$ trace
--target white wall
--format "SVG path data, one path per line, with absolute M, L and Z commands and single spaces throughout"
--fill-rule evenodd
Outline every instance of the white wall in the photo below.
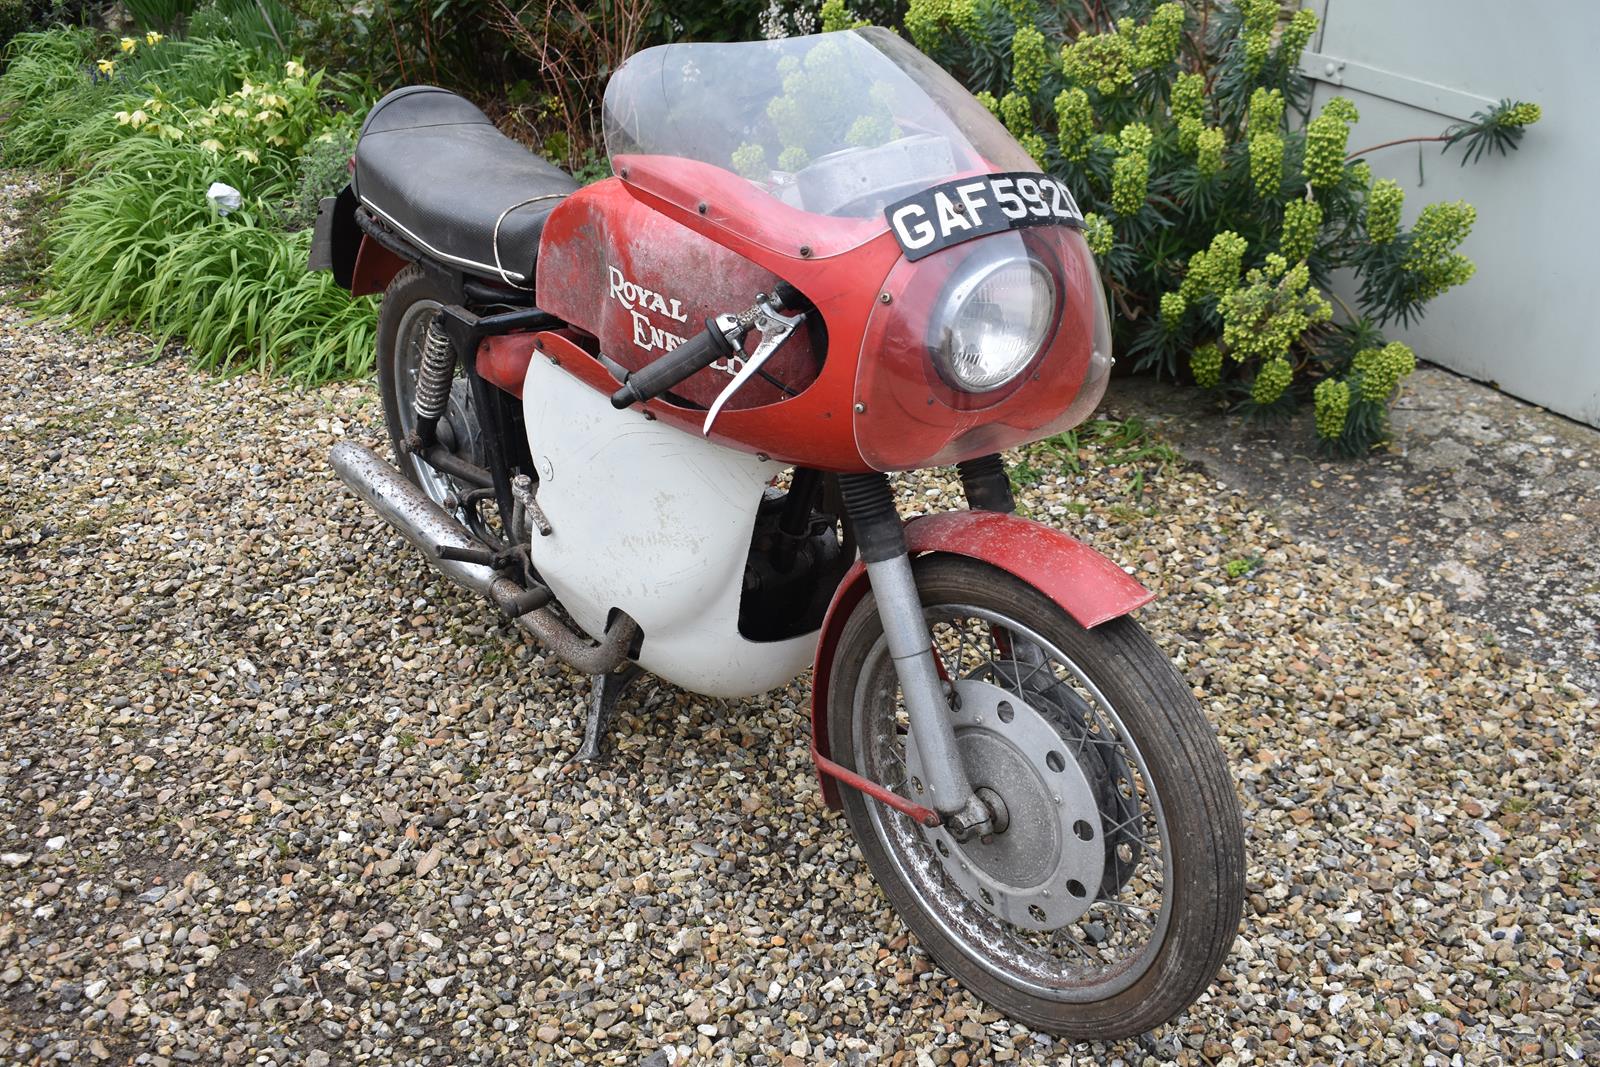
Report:
M 1519 150 L 1462 167 L 1460 145 L 1443 155 L 1439 143 L 1386 148 L 1367 157 L 1377 176 L 1398 179 L 1407 190 L 1406 223 L 1429 201 L 1466 199 L 1478 209 L 1477 225 L 1462 250 L 1478 264 L 1475 278 L 1431 302 L 1420 325 L 1387 328 L 1425 358 L 1592 425 L 1600 426 L 1600 300 L 1595 263 L 1600 234 L 1600 34 L 1600 3 L 1566 0 L 1514 4 L 1499 0 L 1310 0 L 1323 21 L 1301 64 L 1309 76 L 1343 81 L 1343 87 L 1316 81 L 1314 107 L 1334 94 L 1348 95 L 1362 113 L 1349 141 L 1351 151 L 1400 137 L 1437 133 L 1501 97 L 1537 102 L 1543 108 L 1543 121 L 1529 128 Z

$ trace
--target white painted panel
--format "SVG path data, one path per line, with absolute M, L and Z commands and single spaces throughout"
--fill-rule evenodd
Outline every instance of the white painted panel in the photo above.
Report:
M 1437 133 L 1468 114 L 1451 114 L 1473 99 L 1516 98 L 1540 103 L 1545 114 L 1514 153 L 1461 168 L 1459 147 L 1444 156 L 1438 143 L 1385 149 L 1368 157 L 1377 176 L 1397 179 L 1406 187 L 1408 225 L 1427 201 L 1466 199 L 1478 208 L 1478 224 L 1462 250 L 1477 263 L 1477 275 L 1467 284 L 1432 301 L 1421 324 L 1387 331 L 1411 343 L 1420 356 L 1587 423 L 1600 426 L 1600 348 L 1595 339 L 1595 257 L 1600 238 L 1600 199 L 1589 189 L 1600 170 L 1600 63 L 1600 4 L 1569 0 L 1513 5 L 1496 0 L 1329 0 L 1309 5 L 1324 15 L 1323 28 L 1311 46 L 1308 74 L 1326 77 L 1329 60 L 1348 61 L 1344 89 L 1318 82 L 1313 103 L 1339 92 L 1356 102 L 1362 118 L 1351 134 L 1351 150 L 1402 137 Z
M 655 675 L 690 691 L 716 697 L 748 697 L 788 683 L 812 662 L 815 633 L 781 641 L 753 643 L 738 634 L 739 603 L 746 560 L 763 487 L 783 469 L 779 464 L 725 448 L 632 410 L 616 411 L 605 397 L 543 358 L 531 359 L 524 387 L 524 407 L 532 455 L 542 475 L 537 498 L 554 532 L 531 540 L 533 563 L 567 612 L 589 633 L 603 632 L 613 607 L 629 613 L 644 634 L 638 663 Z

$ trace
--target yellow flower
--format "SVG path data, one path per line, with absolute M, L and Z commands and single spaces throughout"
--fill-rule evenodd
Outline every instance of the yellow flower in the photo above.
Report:
M 268 138 L 268 143 L 276 147 L 281 147 L 287 145 L 288 140 L 280 135 L 273 135 Z
M 138 129 L 148 121 L 148 117 L 142 109 L 136 109 L 129 117 L 129 124 Z
M 241 98 L 248 98 L 256 92 L 256 87 L 246 81 L 234 95 Z
M 154 46 L 162 42 L 165 38 L 163 34 L 155 31 L 148 31 L 145 35 L 145 40 L 148 45 Z
M 247 148 L 238 148 L 235 153 L 236 158 L 248 161 L 253 164 L 259 163 L 259 154 L 252 150 Z
M 115 65 L 114 61 L 107 59 L 102 59 L 97 62 L 96 66 L 100 73 L 109 76 L 113 74 L 115 69 Z
M 200 142 L 199 147 L 209 153 L 214 154 L 220 153 L 223 147 L 220 141 L 213 138 L 208 138 Z
M 272 122 L 278 117 L 276 112 L 269 110 L 263 110 L 254 115 L 254 121 L 263 124 L 267 124 Z
M 122 52 L 130 54 L 134 53 L 138 45 L 137 39 L 129 37 L 120 38 L 119 47 Z
M 117 119 L 119 125 L 125 125 L 129 124 L 131 117 L 129 112 L 124 110 L 116 112 L 114 117 Z
M 301 63 L 291 60 L 285 64 L 285 76 L 293 78 L 303 78 L 306 74 L 306 69 Z

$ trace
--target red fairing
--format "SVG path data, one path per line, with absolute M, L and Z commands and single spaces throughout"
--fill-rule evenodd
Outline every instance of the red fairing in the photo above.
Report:
M 712 440 L 790 464 L 843 473 L 914 468 L 949 463 L 1056 433 L 1086 416 L 1097 391 L 1073 405 L 1086 382 L 1101 284 L 1080 234 L 1058 226 L 981 238 L 908 262 L 882 218 L 839 218 L 799 211 L 722 168 L 678 157 L 622 155 L 613 158 L 619 176 L 576 192 L 553 211 L 540 238 L 539 305 L 599 339 L 601 353 L 635 370 L 700 330 L 709 315 L 743 310 L 781 278 L 811 299 L 826 331 L 826 352 L 820 367 L 809 336 L 796 335 L 767 368 L 798 396 L 756 378 L 714 422 Z M 928 345 L 930 318 L 952 270 L 987 242 L 1024 242 L 1051 269 L 1060 297 L 1055 332 L 1028 372 L 996 395 L 959 394 L 943 384 L 931 366 Z M 653 399 L 645 410 L 690 432 L 699 433 L 706 407 L 739 368 L 730 364 L 702 370 L 676 390 L 693 408 Z M 617 383 L 598 361 L 587 355 L 588 369 L 570 371 L 608 394 Z
M 902 470 L 955 463 L 1046 437 L 1069 428 L 1085 415 L 1070 410 L 1084 383 L 1094 345 L 1099 277 L 1082 235 L 1064 227 L 1050 227 L 970 241 L 916 262 L 900 261 L 882 286 L 891 301 L 874 308 L 863 343 L 854 414 L 858 448 L 866 460 L 879 470 Z M 1048 266 L 1059 293 L 1051 340 L 1011 385 L 985 394 L 963 393 L 942 381 L 927 354 L 929 324 L 952 277 L 971 256 L 982 256 L 998 243 L 1009 242 Z
M 1080 625 L 1090 628 L 1128 613 L 1154 599 L 1154 595 L 1107 557 L 1063 532 L 1011 514 L 980 511 L 965 511 L 919 517 L 905 524 L 905 536 L 911 554 L 941 552 L 981 560 L 1024 581 L 1046 595 Z M 827 697 L 833 658 L 842 627 L 869 588 L 865 567 L 859 560 L 840 582 L 819 633 L 813 680 L 812 711 L 812 752 L 830 758 L 827 729 Z M 818 770 L 823 797 L 830 807 L 839 807 L 837 787 L 832 778 Z
M 619 180 L 595 183 L 573 195 L 547 223 L 538 264 L 540 306 L 595 336 L 603 353 L 630 370 L 640 369 L 704 328 L 705 321 L 721 313 L 748 307 L 757 293 L 773 291 L 776 274 L 638 202 Z M 800 333 L 767 363 L 766 371 L 798 393 L 815 382 L 820 361 L 805 333 Z M 675 387 L 674 392 L 698 405 L 709 406 L 739 368 L 738 362 L 721 360 Z M 729 409 L 761 406 L 783 400 L 784 392 L 758 376 L 730 400 Z M 758 338 L 750 337 L 745 347 L 752 352 Z
M 736 186 L 718 186 L 730 201 L 741 195 L 751 198 L 747 204 L 707 200 L 706 215 L 684 210 L 614 178 L 585 188 L 556 207 L 543 231 L 539 264 L 539 303 L 572 324 L 597 331 L 608 288 L 591 288 L 595 264 L 574 262 L 571 278 L 552 265 L 562 263 L 560 247 L 574 241 L 596 248 L 606 247 L 587 232 L 597 212 L 632 210 L 621 206 L 628 198 L 736 255 L 797 287 L 817 305 L 828 332 L 828 357 L 811 385 L 797 396 L 774 403 L 725 411 L 716 422 L 710 439 L 742 451 L 763 453 L 778 461 L 842 473 L 871 470 L 857 452 L 850 417 L 860 339 L 881 282 L 901 253 L 886 230 L 846 255 L 815 259 L 801 256 L 799 247 L 786 256 L 717 222 L 743 212 L 755 237 L 765 239 L 761 220 L 772 199 L 742 182 L 748 192 L 740 194 Z M 680 407 L 659 399 L 644 405 L 647 411 L 690 432 L 700 433 L 704 411 Z M 584 354 L 563 366 L 592 386 L 609 394 L 617 384 L 597 360 Z M 662 169 L 704 167 L 686 159 L 657 159 Z M 721 312 L 748 308 L 759 286 Z M 681 284 L 688 292 L 707 283 L 707 279 L 686 277 Z M 654 258 L 666 264 L 673 258 L 665 249 Z M 623 171 L 630 160 L 620 156 L 614 163 Z M 835 221 L 816 217 L 819 226 Z

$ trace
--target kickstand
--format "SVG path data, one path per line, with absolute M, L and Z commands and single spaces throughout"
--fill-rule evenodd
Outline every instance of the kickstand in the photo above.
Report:
M 607 673 L 592 676 L 593 683 L 583 741 L 573 760 L 574 763 L 604 761 L 606 741 L 618 702 L 631 682 L 643 672 L 638 665 L 630 662 L 622 667 Z

